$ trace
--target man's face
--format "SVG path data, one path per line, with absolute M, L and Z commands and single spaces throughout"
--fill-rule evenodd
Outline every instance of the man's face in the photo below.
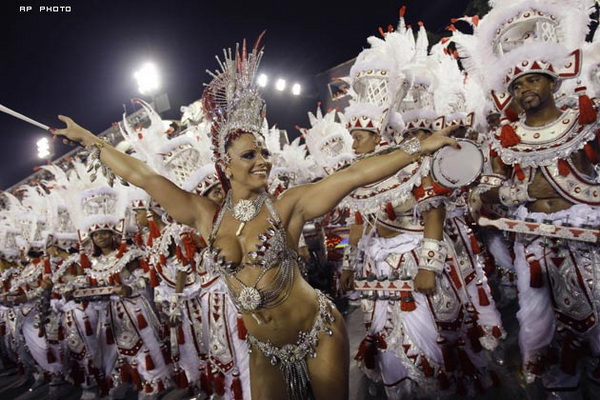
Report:
M 366 130 L 358 129 L 351 132 L 353 140 L 352 148 L 356 154 L 364 154 L 369 153 L 375 150 L 376 146 L 380 143 L 381 137 L 377 134 L 373 132 Z
M 534 73 L 521 76 L 511 83 L 510 88 L 517 103 L 525 112 L 538 110 L 553 100 L 553 92 L 556 85 L 554 80 L 544 74 Z

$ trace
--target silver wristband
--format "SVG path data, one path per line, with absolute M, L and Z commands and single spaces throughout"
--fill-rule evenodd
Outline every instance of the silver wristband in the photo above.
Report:
M 421 145 L 420 140 L 415 137 L 401 144 L 399 148 L 411 156 L 416 155 L 420 155 L 421 151 Z

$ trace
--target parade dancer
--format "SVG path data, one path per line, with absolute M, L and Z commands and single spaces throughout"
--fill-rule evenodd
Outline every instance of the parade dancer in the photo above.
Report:
M 464 56 L 472 60 L 473 75 L 482 73 L 477 64 L 484 57 L 498 66 L 496 71 L 485 71 L 484 87 L 494 90 L 494 98 L 500 109 L 504 109 L 514 100 L 523 111 L 518 121 L 510 122 L 507 117 L 493 136 L 492 147 L 506 167 L 504 181 L 482 194 L 484 201 L 499 202 L 510 208 L 513 219 L 499 219 L 492 224 L 510 232 L 512 224 L 522 221 L 532 223 L 530 234 L 518 233 L 514 247 L 520 310 L 517 315 L 521 326 L 519 338 L 526 381 L 531 384 L 540 375 L 550 398 L 576 398 L 581 372 L 580 361 L 587 356 L 589 363 L 588 376 L 593 381 L 598 381 L 598 358 L 600 354 L 600 328 L 597 323 L 599 298 L 595 283 L 598 277 L 598 246 L 580 240 L 569 228 L 574 227 L 596 227 L 600 224 L 597 158 L 598 104 L 586 94 L 585 82 L 564 79 L 578 76 L 583 65 L 579 48 L 585 39 L 591 2 L 575 1 L 559 5 L 538 1 L 496 3 L 475 34 L 474 46 L 463 42 Z M 565 106 L 559 108 L 555 97 L 565 104 L 574 98 L 579 107 Z M 575 97 L 568 89 L 569 83 L 575 83 Z M 518 35 L 525 30 L 529 32 L 527 36 Z M 565 233 L 561 235 L 552 235 L 559 230 Z

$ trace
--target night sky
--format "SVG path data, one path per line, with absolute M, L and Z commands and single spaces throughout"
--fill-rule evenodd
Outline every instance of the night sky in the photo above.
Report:
M 63 127 L 56 114 L 68 115 L 93 132 L 101 132 L 120 119 L 124 105 L 129 113 L 135 111 L 130 99 L 140 96 L 132 73 L 149 59 L 161 70 L 162 89 L 169 97 L 171 110 L 162 114 L 164 118 L 180 119 L 179 108 L 200 98 L 204 84 L 211 79 L 205 70 L 218 68 L 215 57 L 225 47 L 233 47 L 245 37 L 250 43 L 266 28 L 265 53 L 260 70 L 273 78 L 280 76 L 303 84 L 304 95 L 297 98 L 265 90 L 269 122 L 287 130 L 293 135 L 295 125 L 308 126 L 307 112 L 316 110 L 318 98 L 313 80 L 315 75 L 355 57 L 367 43 L 366 37 L 377 34 L 377 27 L 397 24 L 399 7 L 407 5 L 406 21 L 414 25 L 421 19 L 429 31 L 441 33 L 451 17 L 460 17 L 469 0 L 409 1 L 386 0 L 366 1 L 331 0 L 327 1 L 302 0 L 260 1 L 188 0 L 101 0 L 17 0 L 3 0 L 0 6 L 0 35 L 2 54 L 0 58 L 0 103 L 49 126 Z M 36 141 L 45 135 L 44 131 L 0 112 L 0 189 L 8 188 L 28 176 L 41 161 L 37 159 Z M 40 6 L 69 6 L 71 11 L 41 12 Z M 57 143 L 55 147 L 56 157 L 71 149 Z M 26 6 L 33 8 L 24 12 Z

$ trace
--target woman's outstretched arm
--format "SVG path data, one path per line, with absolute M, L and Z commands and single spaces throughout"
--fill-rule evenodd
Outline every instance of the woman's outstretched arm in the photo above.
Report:
M 294 215 L 299 216 L 305 221 L 319 217 L 332 209 L 347 195 L 353 190 L 358 187 L 373 183 L 390 176 L 409 164 L 418 160 L 421 155 L 427 155 L 444 146 L 457 144 L 454 139 L 447 137 L 456 127 L 450 127 L 436 133 L 420 142 L 420 152 L 412 155 L 403 150 L 398 149 L 388 153 L 369 157 L 353 163 L 350 167 L 334 173 L 319 182 L 305 185 L 301 185 L 291 189 L 282 195 L 282 199 L 294 202 Z
M 199 229 L 201 221 L 211 221 L 216 208 L 215 204 L 207 199 L 185 191 L 166 178 L 158 174 L 144 162 L 119 151 L 112 146 L 77 124 L 71 118 L 64 116 L 58 116 L 66 125 L 65 129 L 51 129 L 53 134 L 62 136 L 85 147 L 95 146 L 99 148 L 101 161 L 117 175 L 128 182 L 145 190 L 165 209 L 170 216 L 180 223 Z

